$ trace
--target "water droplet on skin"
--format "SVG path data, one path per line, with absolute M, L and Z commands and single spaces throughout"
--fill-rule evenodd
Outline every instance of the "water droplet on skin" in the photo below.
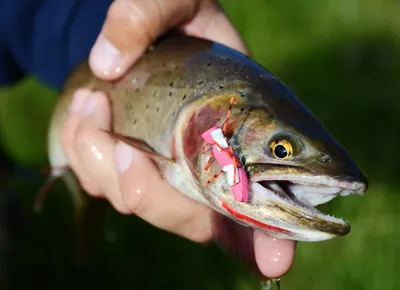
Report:
M 103 155 L 100 151 L 99 152 L 97 148 L 93 143 L 91 147 L 91 152 L 95 155 L 96 159 L 100 161 L 103 160 L 104 156 Z
M 272 255 L 272 259 L 274 262 L 278 262 L 280 261 L 281 251 L 280 249 L 276 249 L 275 252 L 275 253 L 276 254 Z

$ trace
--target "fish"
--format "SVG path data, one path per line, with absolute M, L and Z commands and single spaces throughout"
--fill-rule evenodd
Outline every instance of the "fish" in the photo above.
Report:
M 214 213 L 213 229 L 215 241 L 252 268 L 256 267 L 250 231 L 257 229 L 277 238 L 308 242 L 319 242 L 348 234 L 351 226 L 344 219 L 319 212 L 317 206 L 328 202 L 337 197 L 353 194 L 363 195 L 368 187 L 368 180 L 351 156 L 304 104 L 281 80 L 259 64 L 243 54 L 220 43 L 175 33 L 166 35 L 155 42 L 137 62 L 117 81 L 102 81 L 92 74 L 87 60 L 82 61 L 71 74 L 66 82 L 55 107 L 50 124 L 48 143 L 52 178 L 63 177 L 69 165 L 60 142 L 61 127 L 68 115 L 68 107 L 76 90 L 80 87 L 103 92 L 109 97 L 112 111 L 112 129 L 103 133 L 123 141 L 146 154 L 154 161 L 163 177 L 181 193 L 212 209 Z M 244 169 L 247 177 L 248 198 L 245 202 L 236 200 L 224 175 L 213 179 L 222 170 L 216 161 L 209 164 L 211 149 L 203 150 L 206 143 L 202 137 L 203 133 L 214 126 L 223 126 L 226 122 L 225 138 L 237 157 L 240 167 Z

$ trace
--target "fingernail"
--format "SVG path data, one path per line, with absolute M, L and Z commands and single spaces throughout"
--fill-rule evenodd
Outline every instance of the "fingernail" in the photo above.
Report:
M 97 101 L 95 96 L 94 95 L 90 95 L 85 101 L 82 107 L 81 111 L 83 116 L 87 116 L 91 114 L 94 110 L 96 107 Z
M 119 72 L 121 68 L 120 69 L 121 59 L 121 54 L 119 50 L 106 38 L 104 36 L 100 35 L 92 50 L 91 55 L 91 62 L 92 68 L 101 73 L 105 75 L 108 75 L 114 72 Z
M 72 102 L 71 103 L 69 107 L 69 112 L 71 113 L 75 113 L 80 111 L 87 97 L 90 93 L 91 92 L 87 89 L 78 89 L 73 96 Z
M 116 146 L 116 158 L 117 170 L 121 173 L 125 172 L 130 166 L 132 162 L 133 152 L 131 147 L 125 143 L 121 142 L 118 142 Z

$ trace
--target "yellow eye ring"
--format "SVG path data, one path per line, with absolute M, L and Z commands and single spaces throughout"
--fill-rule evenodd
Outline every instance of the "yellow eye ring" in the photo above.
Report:
M 270 146 L 272 155 L 276 158 L 282 160 L 283 160 L 287 159 L 291 157 L 293 153 L 293 148 L 290 142 L 284 139 L 279 139 L 281 140 L 278 140 L 271 142 Z

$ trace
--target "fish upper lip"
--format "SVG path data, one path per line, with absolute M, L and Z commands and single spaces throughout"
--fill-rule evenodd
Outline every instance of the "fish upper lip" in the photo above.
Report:
M 269 175 L 267 176 L 254 176 L 250 178 L 250 182 L 273 181 L 287 181 L 295 183 L 304 185 L 319 186 L 323 186 L 336 187 L 349 190 L 356 194 L 363 195 L 367 188 L 367 186 L 364 182 L 356 181 L 352 181 L 342 180 L 339 178 L 330 177 L 326 176 L 304 176 L 298 177 L 300 176 L 286 175 Z

